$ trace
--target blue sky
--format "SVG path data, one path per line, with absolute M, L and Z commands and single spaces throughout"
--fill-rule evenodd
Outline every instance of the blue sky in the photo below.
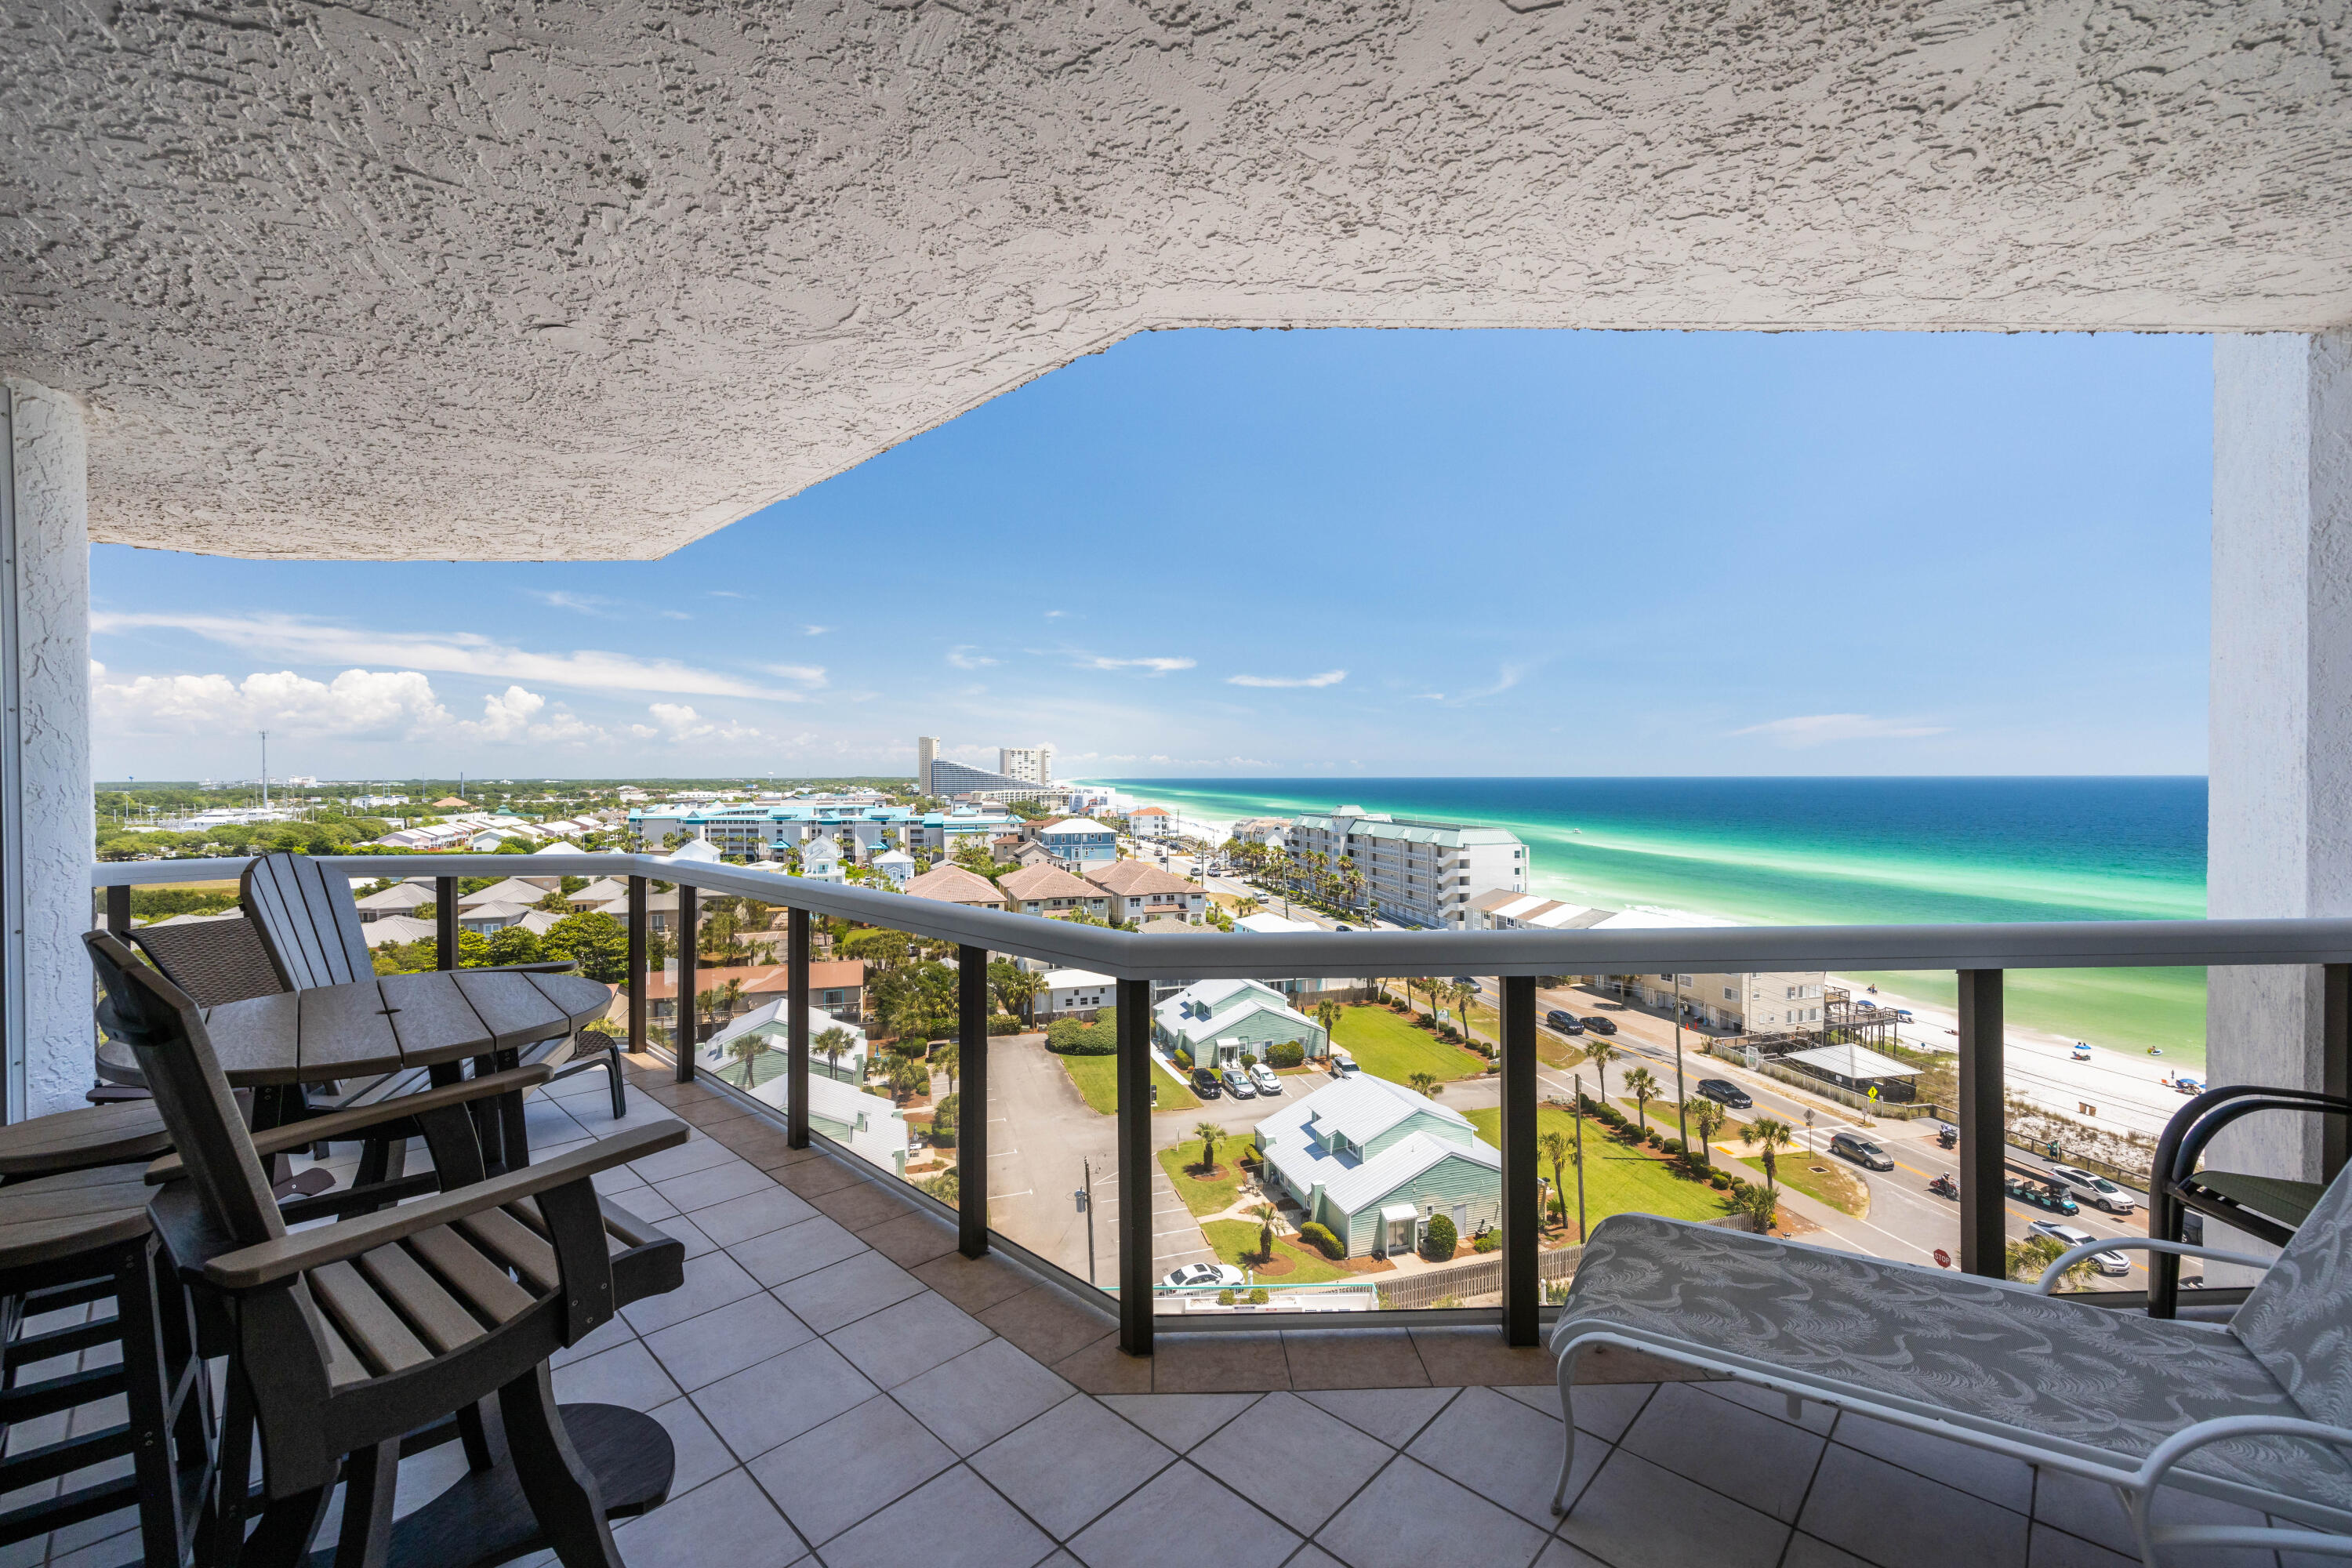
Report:
M 657 562 L 530 564 L 257 563 L 98 546 L 92 558 L 99 777 L 250 776 L 256 729 L 269 728 L 274 775 L 910 773 L 915 735 L 940 734 L 949 755 L 992 764 L 995 745 L 1053 742 L 1069 775 L 2042 773 L 2203 772 L 2210 468 L 2210 345 L 2196 337 L 1189 331 L 1142 335 L 1053 374 Z

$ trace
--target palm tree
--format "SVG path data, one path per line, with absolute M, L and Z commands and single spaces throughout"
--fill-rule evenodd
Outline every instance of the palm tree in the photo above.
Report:
M 1561 1226 L 1565 1227 L 1567 1216 L 1567 1186 L 1564 1175 L 1565 1166 L 1577 1157 L 1572 1140 L 1564 1132 L 1554 1129 L 1541 1133 L 1537 1140 L 1538 1150 L 1552 1168 L 1555 1203 L 1559 1205 Z
M 1007 999 L 1009 1011 L 1017 1006 L 1026 1024 L 1034 1028 L 1035 999 L 1045 988 L 1044 976 L 1034 972 L 1017 969 L 1013 977 L 1008 978 L 1001 987 L 1001 994 Z
M 1272 1204 L 1261 1202 L 1249 1211 L 1250 1215 L 1259 1222 L 1258 1255 L 1262 1261 L 1271 1261 L 1273 1255 L 1274 1226 L 1278 1216 L 1278 1211 Z
M 1342 1011 L 1337 1001 L 1327 998 L 1318 1003 L 1315 1013 L 1318 1024 L 1323 1027 L 1328 1039 L 1335 1031 Z
M 1745 1125 L 1740 1139 L 1744 1144 L 1760 1147 L 1768 1190 L 1777 1193 L 1776 1149 L 1789 1147 L 1795 1142 L 1792 1129 L 1786 1123 L 1771 1118 L 1759 1118 Z
M 939 1048 L 931 1058 L 932 1065 L 947 1076 L 949 1085 L 949 1092 L 953 1093 L 954 1083 L 960 1065 L 960 1042 L 949 1042 Z
M 838 1060 L 841 1054 L 855 1045 L 855 1037 L 845 1027 L 835 1025 L 817 1034 L 811 1043 L 814 1047 L 825 1056 L 829 1075 L 837 1076 Z
M 1702 1162 L 1711 1164 L 1710 1146 L 1712 1139 L 1726 1119 L 1726 1113 L 1722 1106 L 1710 1099 L 1701 1098 L 1691 1105 L 1690 1119 L 1697 1132 L 1696 1150 Z
M 1426 1097 L 1432 1097 L 1443 1093 L 1443 1084 L 1431 1073 L 1423 1071 L 1412 1074 L 1408 1080 L 1411 1087 L 1417 1092 Z
M 755 1059 L 771 1048 L 766 1038 L 756 1030 L 749 1030 L 728 1044 L 727 1055 L 730 1059 L 740 1062 L 742 1067 L 742 1087 L 748 1089 L 753 1087 L 753 1075 Z
M 1195 1137 L 1201 1140 L 1202 1147 L 1202 1173 L 1205 1175 L 1213 1175 L 1216 1168 L 1214 1158 L 1216 1144 L 1223 1137 L 1223 1129 L 1218 1123 L 1205 1120 L 1196 1124 L 1192 1131 Z
M 1648 1100 L 1661 1096 L 1661 1086 L 1645 1067 L 1635 1067 L 1625 1076 L 1624 1084 L 1628 1093 L 1633 1097 L 1637 1105 L 1636 1130 L 1647 1132 L 1646 1106 Z
M 1469 1033 L 1471 1010 L 1480 994 L 1478 987 L 1468 982 L 1459 982 L 1449 987 L 1449 998 L 1458 1012 L 1461 1028 L 1466 1037 Z
M 1595 1065 L 1600 1087 L 1600 1103 L 1605 1106 L 1608 1099 L 1606 1088 L 1606 1068 L 1608 1062 L 1622 1055 L 1621 1050 L 1605 1038 L 1591 1038 L 1586 1048 L 1588 1058 Z

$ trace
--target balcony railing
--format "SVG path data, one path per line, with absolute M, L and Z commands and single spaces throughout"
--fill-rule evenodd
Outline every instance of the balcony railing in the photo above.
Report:
M 330 858 L 353 876 L 436 878 L 440 963 L 455 966 L 460 878 L 524 875 L 625 878 L 629 889 L 628 1031 L 632 1049 L 647 1050 L 647 885 L 657 879 L 679 888 L 678 931 L 694 931 L 703 894 L 738 895 L 787 910 L 788 1038 L 784 1124 L 794 1146 L 832 1142 L 809 1126 L 811 938 L 813 917 L 831 916 L 958 947 L 960 1047 L 954 1205 L 920 1198 L 956 1221 L 965 1256 L 1003 1247 L 1079 1286 L 1074 1274 L 989 1226 L 991 954 L 1013 955 L 1116 977 L 1116 1180 L 1125 1194 L 1152 1191 L 1153 983 L 1223 978 L 1478 974 L 1500 978 L 1501 1306 L 1494 1308 L 1346 1313 L 1331 1323 L 1351 1329 L 1385 1321 L 1498 1321 L 1511 1345 L 1534 1345 L 1549 1315 L 1540 1275 L 1537 980 L 1540 975 L 1870 970 L 1955 970 L 1958 979 L 1958 1268 L 1994 1278 L 2006 1272 L 2003 973 L 2009 969 L 2311 964 L 2325 972 L 2324 1091 L 2352 1092 L 2352 919 L 1568 931 L 1139 934 L 955 905 L 731 866 L 639 855 L 439 855 Z M 1155 1323 L 1153 1203 L 1120 1202 L 1114 1246 L 1122 1348 L 1149 1354 Z M 129 927 L 131 888 L 237 877 L 243 859 L 112 862 L 93 868 L 109 925 Z M 677 942 L 676 995 L 696 995 L 696 942 Z M 1184 1330 L 1262 1327 L 1260 1319 L 1184 1314 Z M 2346 1161 L 2341 1120 L 2327 1119 L 2326 1176 Z M 696 1077 L 696 1050 L 670 1052 L 680 1082 Z M 1362 1293 L 1361 1285 L 1332 1284 L 1330 1294 Z M 1285 1330 L 1312 1326 L 1306 1317 L 1286 1316 Z

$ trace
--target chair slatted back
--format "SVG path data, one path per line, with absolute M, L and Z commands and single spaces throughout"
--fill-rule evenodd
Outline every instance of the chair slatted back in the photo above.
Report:
M 347 984 L 373 975 L 374 970 L 348 879 L 305 856 L 280 851 L 250 861 L 241 879 L 241 901 L 247 915 L 259 931 L 285 989 L 299 990 Z
M 130 942 L 201 1008 L 279 993 L 286 988 L 255 923 L 241 914 L 230 918 L 156 924 L 127 932 Z
M 281 1238 L 287 1232 L 260 1162 L 194 1001 L 158 972 L 139 962 L 130 947 L 111 932 L 87 932 L 83 938 L 107 996 L 107 1030 L 134 1050 L 151 1091 L 209 1220 L 241 1246 Z

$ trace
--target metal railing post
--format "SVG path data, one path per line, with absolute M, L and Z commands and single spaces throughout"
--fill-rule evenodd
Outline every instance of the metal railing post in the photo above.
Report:
M 1538 1215 L 1537 1133 L 1538 1100 L 1535 976 L 1503 976 L 1500 1016 L 1502 1073 L 1501 1154 L 1501 1226 L 1503 1233 L 1504 1325 L 1507 1344 L 1530 1347 L 1539 1342 Z
M 990 1012 L 987 970 L 989 949 L 961 945 L 958 950 L 959 1008 L 957 1082 L 959 1097 L 957 1162 L 960 1251 L 966 1258 L 978 1258 L 988 1252 L 987 1079 L 988 1022 Z
M 436 968 L 444 971 L 458 968 L 458 879 L 446 876 L 436 878 Z
M 105 890 L 105 928 L 118 937 L 124 935 L 131 929 L 131 889 L 127 883 L 109 886 Z
M 698 1049 L 696 1007 L 698 957 L 698 890 L 682 879 L 675 884 L 678 894 L 678 928 L 676 935 L 677 963 L 673 1037 L 675 1081 L 681 1083 L 694 1081 Z
M 1117 1144 L 1119 1191 L 1118 1258 L 1120 1349 L 1128 1354 L 1150 1355 L 1153 1337 L 1152 1266 L 1153 1162 L 1151 1145 L 1150 981 L 1122 978 L 1118 981 L 1117 1032 L 1118 1102 Z
M 2323 1004 L 2322 1016 L 2322 1092 L 2333 1097 L 2352 1098 L 2352 964 L 2322 964 Z M 2332 1184 L 2352 1155 L 2352 1119 L 2329 1114 L 2322 1117 L 2322 1182 Z
M 648 879 L 643 876 L 632 876 L 627 879 L 627 967 L 628 1007 L 627 1019 L 629 1051 L 641 1054 L 646 1050 L 649 1005 Z
M 786 1121 L 789 1147 L 803 1149 L 810 1146 L 808 1100 L 811 1046 L 810 958 L 812 921 L 807 910 L 795 907 L 787 911 L 787 988 L 789 995 Z
M 1959 1033 L 1957 1100 L 1960 1240 L 1960 1268 L 1968 1273 L 1998 1279 L 2006 1276 L 2004 1041 L 2003 1033 L 2003 972 L 1997 970 L 1957 971 Z

